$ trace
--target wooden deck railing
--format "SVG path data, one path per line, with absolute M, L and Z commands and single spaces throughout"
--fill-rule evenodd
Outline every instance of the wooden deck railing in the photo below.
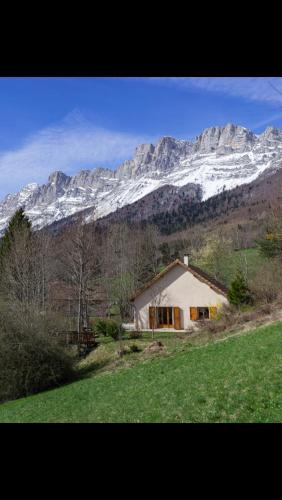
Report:
M 85 345 L 88 347 L 92 347 L 96 345 L 97 344 L 96 339 L 96 335 L 90 330 L 88 331 L 84 331 L 79 333 L 79 335 L 77 331 L 63 331 L 57 332 L 57 336 L 64 342 L 68 344 L 81 345 Z

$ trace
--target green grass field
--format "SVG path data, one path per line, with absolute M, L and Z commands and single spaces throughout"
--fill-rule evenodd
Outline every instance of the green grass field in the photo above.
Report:
M 155 355 L 146 359 L 142 358 L 142 354 L 134 354 L 135 358 L 141 356 L 140 360 L 131 367 L 120 367 L 114 371 L 96 373 L 95 369 L 88 377 L 69 385 L 20 400 L 6 403 L 0 406 L 0 422 L 202 422 L 282 422 L 282 323 L 278 322 L 219 342 L 212 342 L 206 346 L 192 346 L 188 340 L 174 341 L 174 349 L 171 339 L 163 334 L 162 341 L 167 349 L 165 355 Z M 96 367 L 100 360 L 95 358 Z

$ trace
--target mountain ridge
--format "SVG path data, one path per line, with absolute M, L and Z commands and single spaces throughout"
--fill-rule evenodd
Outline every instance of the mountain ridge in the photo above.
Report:
M 224 126 L 209 127 L 193 140 L 176 139 L 170 136 L 161 137 L 156 144 L 142 144 L 136 147 L 133 158 L 125 161 L 114 170 L 102 167 L 81 170 L 73 176 L 69 176 L 60 171 L 55 171 L 50 174 L 47 183 L 42 185 L 30 183 L 17 193 L 7 195 L 0 205 L 0 231 L 3 231 L 9 219 L 18 207 L 23 205 L 36 230 L 54 222 L 90 208 L 87 221 L 103 217 L 125 205 L 131 204 L 163 186 L 174 186 L 179 188 L 190 185 L 197 185 L 201 189 L 202 201 L 221 192 L 253 181 L 265 171 L 279 169 L 282 164 L 282 131 L 274 127 L 267 127 L 263 133 L 255 134 L 245 127 L 229 123 Z
M 282 197 L 282 169 L 273 169 L 263 173 L 256 179 L 250 183 L 240 185 L 230 190 L 224 191 L 201 202 L 201 194 L 199 186 L 189 184 L 181 188 L 168 185 L 157 189 L 131 204 L 126 205 L 115 211 L 99 219 L 96 223 L 96 227 L 101 229 L 108 228 L 113 224 L 123 222 L 130 225 L 134 228 L 147 223 L 155 225 L 163 236 L 173 235 L 189 228 L 202 226 L 211 231 L 217 226 L 229 224 L 234 227 L 238 224 L 248 226 L 250 232 L 250 222 L 261 225 L 273 211 L 280 209 Z M 55 222 L 46 228 L 53 233 L 59 233 L 77 221 L 83 219 L 87 221 L 88 217 L 91 213 L 91 209 L 86 209 L 73 215 Z

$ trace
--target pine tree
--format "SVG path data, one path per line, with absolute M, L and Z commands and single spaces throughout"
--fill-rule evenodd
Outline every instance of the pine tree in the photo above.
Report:
M 265 237 L 258 241 L 257 242 L 259 249 L 260 252 L 264 257 L 269 258 L 273 258 L 282 254 L 282 246 L 281 241 L 274 233 L 268 232 Z
M 5 232 L 3 237 L 0 241 L 0 264 L 3 260 L 3 259 L 9 252 L 16 235 L 22 231 L 27 230 L 31 232 L 31 222 L 25 214 L 23 208 L 19 208 L 15 213 L 11 219 Z
M 231 304 L 238 306 L 245 304 L 247 304 L 251 302 L 251 297 L 249 289 L 247 283 L 243 274 L 241 271 L 237 271 L 237 274 L 235 278 L 232 282 L 230 288 L 228 292 L 228 299 Z
M 167 242 L 165 242 L 160 245 L 159 249 L 162 255 L 162 262 L 164 265 L 168 265 L 171 261 L 172 260 L 171 255 L 170 248 Z

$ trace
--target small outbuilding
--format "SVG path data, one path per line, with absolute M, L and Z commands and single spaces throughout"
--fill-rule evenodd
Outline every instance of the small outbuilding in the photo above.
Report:
M 209 276 L 199 268 L 188 264 L 188 256 L 184 255 L 184 263 L 177 259 L 168 266 L 152 280 L 141 289 L 137 291 L 131 299 L 134 309 L 134 322 L 136 330 L 167 329 L 182 330 L 186 330 L 192 327 L 198 320 L 211 319 L 215 317 L 220 307 L 224 304 L 228 304 L 227 295 L 227 288 L 219 282 Z

